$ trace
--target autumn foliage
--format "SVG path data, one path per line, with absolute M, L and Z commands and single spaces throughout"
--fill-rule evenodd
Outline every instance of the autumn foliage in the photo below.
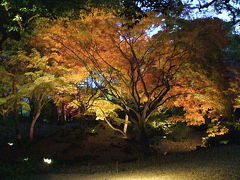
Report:
M 32 129 L 41 112 L 44 105 L 51 100 L 60 111 L 66 120 L 67 113 L 79 117 L 89 113 L 95 114 L 97 120 L 102 120 L 113 129 L 127 137 L 126 126 L 131 126 L 139 141 L 145 146 L 149 146 L 148 137 L 146 129 L 150 118 L 154 113 L 161 113 L 163 109 L 182 108 L 182 113 L 178 116 L 171 116 L 167 121 L 176 122 L 183 122 L 191 126 L 207 124 L 209 136 L 221 135 L 228 131 L 225 125 L 226 120 L 231 121 L 234 104 L 238 101 L 239 96 L 236 92 L 238 79 L 234 68 L 227 68 L 224 62 L 225 56 L 224 50 L 228 45 L 227 31 L 224 27 L 224 21 L 214 18 L 191 20 L 176 20 L 174 26 L 168 24 L 164 17 L 150 13 L 138 23 L 131 27 L 125 25 L 131 22 L 112 13 L 93 9 L 92 12 L 81 12 L 81 16 L 75 19 L 61 18 L 56 19 L 40 18 L 35 21 L 35 27 L 31 35 L 27 40 L 28 48 L 18 49 L 12 57 L 16 58 L 23 63 L 21 76 L 25 77 L 25 81 L 18 83 L 18 101 L 22 98 L 29 98 L 33 104 L 31 108 L 34 112 Z M 150 35 L 151 30 L 156 29 L 160 30 L 154 35 Z M 234 82 L 230 77 L 231 72 L 235 76 Z M 123 113 L 125 118 L 120 117 L 118 112 Z M 4 71 L 11 73 L 5 65 Z
M 218 135 L 228 131 L 219 121 L 231 116 L 233 99 L 227 97 L 229 84 L 225 79 L 223 72 L 224 64 L 223 65 L 224 54 L 222 50 L 227 46 L 227 34 L 223 27 L 223 22 L 218 19 L 202 19 L 191 21 L 185 21 L 172 28 L 167 26 L 162 19 L 151 14 L 146 18 L 132 28 L 124 26 L 126 20 L 116 17 L 110 13 L 105 13 L 97 11 L 89 15 L 83 15 L 79 19 L 72 21 L 68 19 L 59 19 L 53 22 L 47 19 L 40 20 L 35 32 L 36 34 L 30 43 L 51 58 L 53 62 L 62 64 L 72 70 L 72 74 L 68 78 L 73 78 L 80 82 L 83 78 L 92 77 L 92 85 L 100 91 L 102 95 L 97 98 L 98 102 L 114 104 L 116 109 L 120 109 L 128 115 L 132 124 L 139 130 L 140 139 L 146 141 L 146 134 L 145 130 L 148 119 L 154 112 L 159 111 L 164 107 L 183 107 L 185 112 L 183 117 L 172 117 L 171 121 L 180 122 L 185 122 L 189 125 L 198 125 L 205 124 L 210 119 L 210 128 L 216 128 L 207 132 Z M 155 36 L 149 36 L 148 32 L 153 26 L 161 28 Z M 107 112 L 108 106 L 100 111 Z M 51 23 L 46 26 L 47 22 Z

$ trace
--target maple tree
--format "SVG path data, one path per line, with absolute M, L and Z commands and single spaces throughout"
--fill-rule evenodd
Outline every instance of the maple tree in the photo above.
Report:
M 98 111 L 99 119 L 104 119 L 115 129 L 110 123 L 112 119 L 107 114 L 109 107 L 115 105 L 127 115 L 131 124 L 137 128 L 140 141 L 145 146 L 149 145 L 146 132 L 146 124 L 152 114 L 172 99 L 174 99 L 175 106 L 182 105 L 188 112 L 183 120 L 191 124 L 200 124 L 205 123 L 204 115 L 208 113 L 212 107 L 219 110 L 223 107 L 220 102 L 224 97 L 219 86 L 223 79 L 217 80 L 219 74 L 218 67 L 208 70 L 213 65 L 208 61 L 212 60 L 214 65 L 220 63 L 221 50 L 225 45 L 225 40 L 215 39 L 214 35 L 216 30 L 219 32 L 218 36 L 224 36 L 224 31 L 219 20 L 205 20 L 193 21 L 190 25 L 196 28 L 193 36 L 187 34 L 193 29 L 180 28 L 168 29 L 159 17 L 149 14 L 149 17 L 144 19 L 130 29 L 123 25 L 127 21 L 114 16 L 110 13 L 102 15 L 99 10 L 91 15 L 86 15 L 77 20 L 73 21 L 66 19 L 60 19 L 48 26 L 40 26 L 37 31 L 35 39 L 41 40 L 37 47 L 55 49 L 63 61 L 78 62 L 79 67 L 91 77 L 95 86 L 98 87 L 102 94 L 102 98 L 96 101 L 98 108 L 100 103 L 110 105 L 102 105 Z M 162 30 L 160 30 L 157 35 L 150 37 L 146 32 L 154 26 L 162 26 Z M 217 82 L 212 84 L 208 76 L 208 72 L 216 75 L 210 76 Z M 217 92 L 216 96 L 219 100 L 209 98 L 212 92 Z M 203 23 L 205 26 L 199 30 L 199 28 Z M 209 85 L 210 89 L 202 88 Z M 196 70 L 196 66 L 202 70 Z M 198 113 L 203 110 L 206 113 Z M 223 126 L 223 132 L 226 132 Z M 204 68 L 207 69 L 204 73 Z
M 12 64 L 19 62 L 23 63 L 21 75 L 16 75 L 20 80 L 24 76 L 25 80 L 18 85 L 18 91 L 13 91 L 18 100 L 25 96 L 32 100 L 34 113 L 30 135 L 33 139 L 33 129 L 43 107 L 49 100 L 53 100 L 56 105 L 61 108 L 61 115 L 65 120 L 67 114 L 77 111 L 83 114 L 88 111 L 95 113 L 98 120 L 103 120 L 113 129 L 126 136 L 126 128 L 129 124 L 138 130 L 139 141 L 145 146 L 149 145 L 146 129 L 146 124 L 154 112 L 159 111 L 163 108 L 169 108 L 173 106 L 183 107 L 185 112 L 184 116 L 172 117 L 171 121 L 177 122 L 182 121 L 190 125 L 198 125 L 203 124 L 210 120 L 209 134 L 218 135 L 228 131 L 220 122 L 226 118 L 230 119 L 234 102 L 238 100 L 235 89 L 232 98 L 225 98 L 229 95 L 230 81 L 225 81 L 223 73 L 227 73 L 222 60 L 224 56 L 223 49 L 227 47 L 226 43 L 227 39 L 223 24 L 219 19 L 201 19 L 189 21 L 180 19 L 169 24 L 165 16 L 158 16 L 150 12 L 147 17 L 143 19 L 130 28 L 125 24 L 132 23 L 132 19 L 125 19 L 115 15 L 98 10 L 93 10 L 92 13 L 82 11 L 78 19 L 60 18 L 54 20 L 46 18 L 40 18 L 33 23 L 35 27 L 31 38 L 28 42 L 28 50 L 15 50 L 15 55 L 10 57 Z M 160 29 L 158 33 L 151 37 L 148 32 L 156 27 Z M 120 119 L 116 112 L 120 110 L 124 112 L 126 119 Z M 35 47 L 38 51 L 30 51 L 29 47 Z M 86 87 L 80 84 L 88 79 Z M 71 91 L 67 90 L 70 86 Z
M 231 78 L 227 78 L 228 70 L 224 62 L 224 53 L 223 49 L 227 47 L 227 34 L 224 28 L 222 20 L 216 19 L 198 19 L 200 20 L 195 20 L 190 24 L 187 23 L 181 35 L 183 38 L 187 37 L 185 33 L 191 32 L 192 37 L 196 40 L 191 42 L 194 52 L 191 57 L 191 63 L 186 66 L 184 71 L 182 71 L 185 78 L 191 78 L 191 84 L 188 86 L 198 90 L 185 97 L 180 97 L 173 102 L 177 106 L 183 106 L 185 111 L 185 118 L 179 117 L 175 120 L 186 121 L 192 125 L 206 123 L 208 118 L 211 121 L 209 130 L 208 131 L 211 136 L 224 134 L 229 130 L 220 122 L 224 119 L 231 120 L 232 117 L 234 97 L 229 95 L 228 89 L 230 86 Z M 212 127 L 219 130 L 211 131 Z
M 53 99 L 55 105 L 57 106 L 58 116 L 57 118 L 59 122 L 65 122 L 73 120 L 75 118 L 84 118 L 85 115 L 88 114 L 88 111 L 94 102 L 95 100 L 99 95 L 99 93 L 95 90 L 89 87 L 89 84 L 87 79 L 81 80 L 81 75 L 79 75 L 78 79 L 73 82 L 72 80 L 71 83 L 72 85 L 75 89 L 75 91 L 69 92 L 61 92 L 56 94 Z
M 4 91 L 2 95 L 1 96 L 1 107 L 3 114 L 6 114 L 10 112 L 14 112 L 14 117 L 16 133 L 16 137 L 18 140 L 21 139 L 20 127 L 19 114 L 19 108 L 22 106 L 26 106 L 26 102 L 25 104 L 17 95 L 18 90 L 19 86 L 23 83 L 23 75 L 26 69 L 26 65 L 17 58 L 16 53 L 17 51 L 21 49 L 23 43 L 12 39 L 7 39 L 4 43 L 2 48 L 4 49 L 2 50 L 0 58 L 1 58 L 0 65 L 1 69 L 0 73 L 2 78 L 1 81 L 3 84 L 3 90 L 4 88 L 8 91 Z
M 92 1 L 73 1 L 75 2 L 67 1 L 61 2 L 61 3 L 53 1 L 50 5 L 48 1 L 15 1 L 3 0 L 0 4 L 0 39 L 1 61 L 1 65 L 5 66 L 4 69 L 1 69 L 1 74 L 7 82 L 10 78 L 12 82 L 11 86 L 12 92 L 14 95 L 10 96 L 9 93 L 5 93 L 1 98 L 1 113 L 5 116 L 7 112 L 14 111 L 16 124 L 17 137 L 20 137 L 20 124 L 18 114 L 19 107 L 28 104 L 20 99 L 22 98 L 17 98 L 17 92 L 22 81 L 25 65 L 20 71 L 18 65 L 23 63 L 17 59 L 17 55 L 19 50 L 24 48 L 31 49 L 27 44 L 26 41 L 25 36 L 29 36 L 29 31 L 30 33 L 33 27 L 32 24 L 38 17 L 49 17 L 54 18 L 58 16 L 70 16 L 71 13 L 73 18 L 74 14 L 72 10 L 74 9 L 78 12 L 83 6 L 98 6 L 99 0 L 98 2 Z M 14 47 L 19 43 L 18 48 L 13 49 L 11 46 L 11 54 L 9 53 L 10 51 L 5 47 L 8 42 L 13 44 L 10 45 Z M 21 72 L 21 75 L 14 73 L 16 72 Z M 99 4 L 104 4 L 105 2 L 104 0 Z M 6 86 L 6 82 L 4 80 L 4 86 Z M 10 69 L 6 66 L 11 65 Z M 76 7 L 76 2 L 78 4 Z
M 56 66 L 48 62 L 52 59 L 42 55 L 36 50 L 27 51 L 23 49 L 13 50 L 13 53 L 8 55 L 2 56 L 2 58 L 8 58 L 2 66 L 3 68 L 0 73 L 4 77 L 2 83 L 10 81 L 12 86 L 13 87 L 9 87 L 12 92 L 3 92 L 1 99 L 0 97 L 2 110 L 6 115 L 6 111 L 14 111 L 16 124 L 17 135 L 21 136 L 20 133 L 19 108 L 24 106 L 31 110 L 33 115 L 32 117 L 30 131 L 29 136 L 32 141 L 34 136 L 34 128 L 35 124 L 39 117 L 43 108 L 57 93 L 62 92 L 75 93 L 75 88 L 69 83 L 70 81 L 63 77 L 60 73 L 64 73 L 67 76 L 70 71 L 60 65 Z M 7 89 L 7 84 L 5 84 L 6 87 Z
M 74 87 L 73 89 L 62 76 L 56 76 L 48 72 L 54 66 L 49 66 L 48 61 L 50 59 L 45 56 L 41 56 L 39 52 L 33 49 L 31 53 L 27 55 L 27 52 L 22 51 L 18 52 L 18 59 L 21 61 L 26 63 L 26 70 L 24 74 L 25 82 L 21 86 L 18 91 L 17 95 L 24 98 L 28 98 L 32 103 L 31 107 L 33 114 L 29 135 L 30 139 L 33 140 L 34 136 L 34 127 L 40 115 L 43 108 L 52 98 L 55 94 L 61 91 L 74 91 Z

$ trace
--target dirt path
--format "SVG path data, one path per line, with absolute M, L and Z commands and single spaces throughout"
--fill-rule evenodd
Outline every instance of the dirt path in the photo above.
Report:
M 223 146 L 221 147 L 213 148 L 206 150 L 201 150 L 196 152 L 192 152 L 179 154 L 170 154 L 159 158 L 154 157 L 144 161 L 134 163 L 124 164 L 119 164 L 117 169 L 117 167 L 113 165 L 112 170 L 107 169 L 100 172 L 92 167 L 91 173 L 81 172 L 80 174 L 77 170 L 67 174 L 62 172 L 58 174 L 58 173 L 44 175 L 40 175 L 36 176 L 35 180 L 207 180 L 240 180 L 240 146 Z

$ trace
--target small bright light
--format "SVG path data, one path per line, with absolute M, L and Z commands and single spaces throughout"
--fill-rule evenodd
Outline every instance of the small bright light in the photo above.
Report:
M 28 161 L 30 159 L 27 157 L 22 160 L 24 161 Z
M 53 163 L 52 162 L 52 159 L 48 158 L 45 158 L 43 159 L 44 163 L 49 164 Z
M 166 136 L 163 136 L 164 139 L 166 139 Z
M 8 144 L 9 146 L 13 146 L 13 143 L 9 142 Z

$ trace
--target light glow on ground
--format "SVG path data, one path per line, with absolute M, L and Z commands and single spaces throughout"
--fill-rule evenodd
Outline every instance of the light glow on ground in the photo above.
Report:
M 43 162 L 47 164 L 51 164 L 52 163 L 52 159 L 48 158 L 44 158 L 43 161 Z
M 10 146 L 13 146 L 15 144 L 11 142 L 8 142 L 9 147 Z

